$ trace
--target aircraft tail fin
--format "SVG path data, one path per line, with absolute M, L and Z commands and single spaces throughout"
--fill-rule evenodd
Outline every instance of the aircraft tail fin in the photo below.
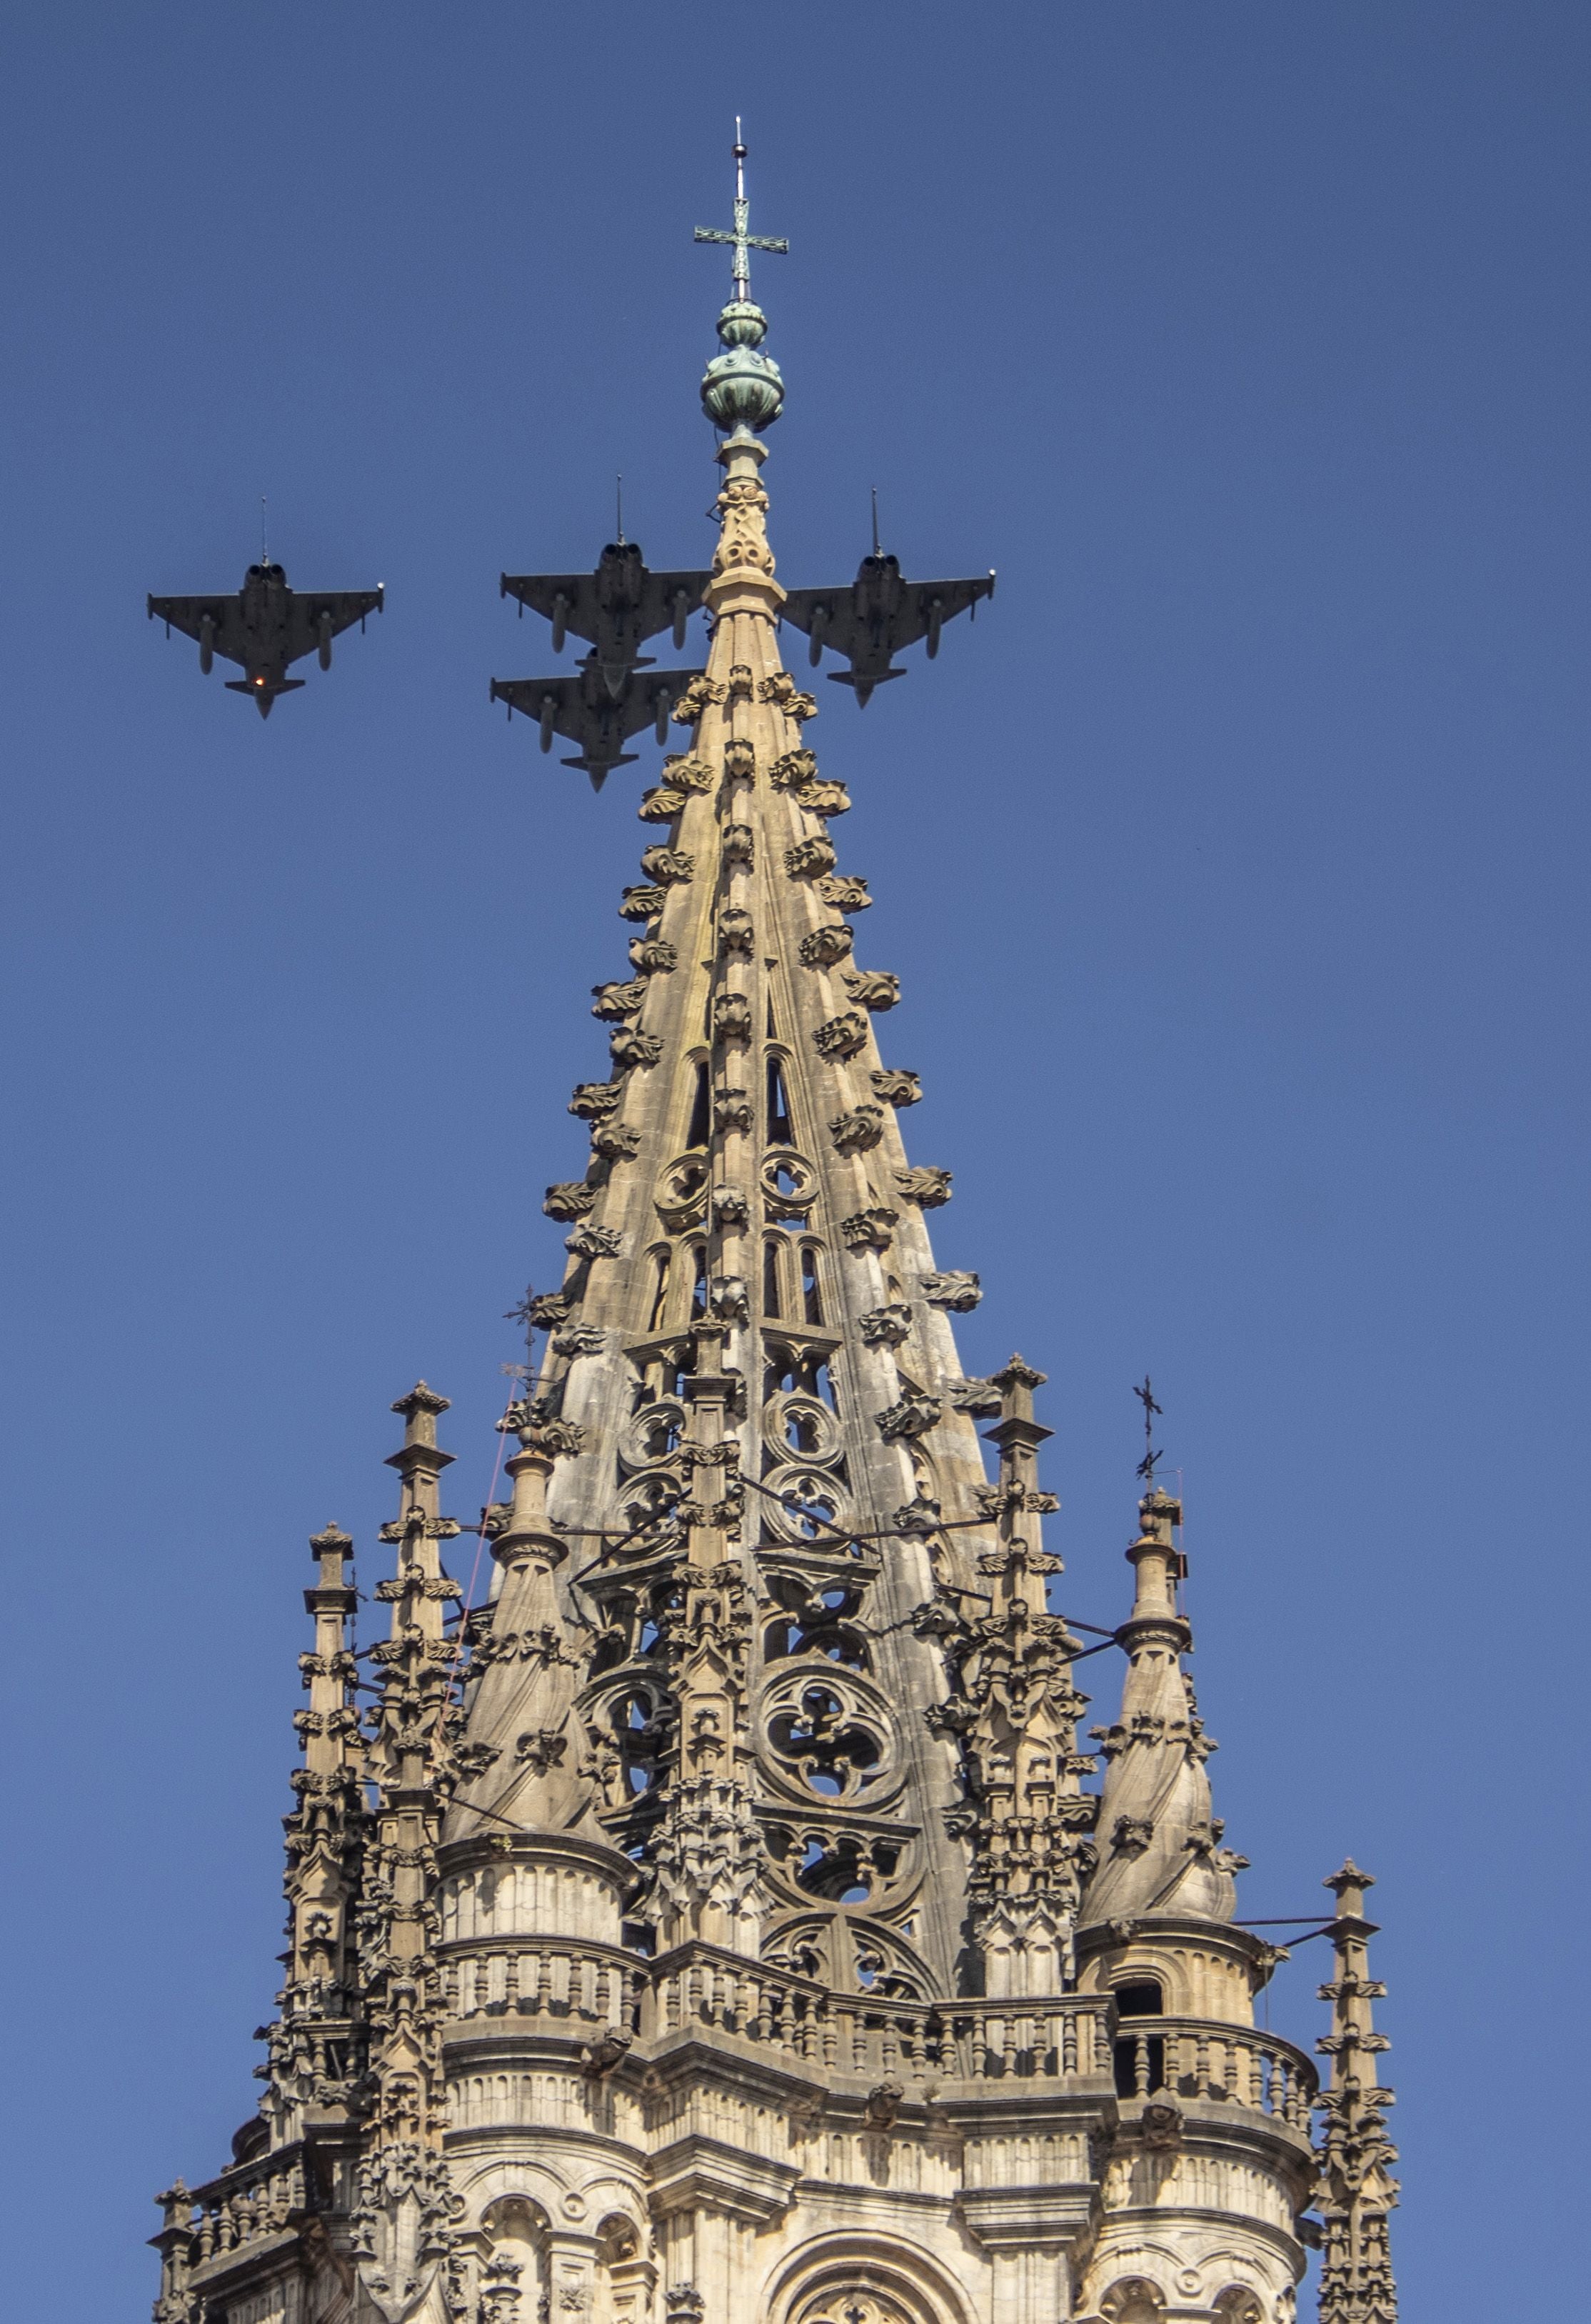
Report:
M 263 683 L 253 678 L 225 682 L 227 690 L 235 691 L 253 698 L 262 717 L 268 717 L 275 697 L 289 691 L 300 690 L 307 682 L 290 678 L 281 678 L 270 683 Z
M 893 668 L 861 678 L 852 671 L 828 673 L 832 682 L 843 684 L 855 689 L 859 706 L 864 707 L 876 686 L 909 674 L 905 669 Z

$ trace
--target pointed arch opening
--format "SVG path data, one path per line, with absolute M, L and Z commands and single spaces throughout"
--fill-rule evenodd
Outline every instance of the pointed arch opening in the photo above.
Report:
M 708 1064 L 704 1059 L 696 1063 L 694 1095 L 685 1143 L 690 1148 L 704 1148 L 708 1144 L 711 1132 L 711 1098 Z
M 777 1054 L 770 1054 L 767 1065 L 767 1142 L 771 1145 L 791 1145 L 795 1143 L 783 1059 Z
M 802 1319 L 809 1325 L 821 1326 L 823 1321 L 823 1305 L 818 1251 L 814 1244 L 802 1244 L 800 1255 Z

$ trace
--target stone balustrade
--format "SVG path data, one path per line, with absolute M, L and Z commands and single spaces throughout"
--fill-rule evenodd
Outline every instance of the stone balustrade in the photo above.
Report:
M 1286 2042 L 1270 2034 L 1216 2021 L 1134 2017 L 1121 2021 L 1113 2047 L 1117 2092 L 1124 2098 L 1146 2098 L 1163 2092 L 1183 2100 L 1227 2102 L 1281 2119 L 1307 2138 L 1319 2080 L 1311 2059 Z

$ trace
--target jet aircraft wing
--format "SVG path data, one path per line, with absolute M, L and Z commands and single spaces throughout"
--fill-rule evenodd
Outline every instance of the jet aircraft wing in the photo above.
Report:
M 576 754 L 564 759 L 563 764 L 584 769 L 598 790 L 613 766 L 632 762 L 638 754 L 624 752 L 623 742 L 652 725 L 659 742 L 667 739 L 668 714 L 676 701 L 700 670 L 647 670 L 630 673 L 615 697 L 602 669 L 591 656 L 573 672 L 552 677 L 491 681 L 491 699 L 506 703 L 510 719 L 516 710 L 539 724 L 541 751 L 550 752 L 555 733 L 577 744 Z
M 894 557 L 877 555 L 864 558 L 854 583 L 839 588 L 787 592 L 780 616 L 810 637 L 809 661 L 815 667 L 825 646 L 851 664 L 849 671 L 829 673 L 833 681 L 853 686 L 862 705 L 878 684 L 907 673 L 892 666 L 894 654 L 925 637 L 930 659 L 937 654 L 943 623 L 994 594 L 994 573 L 979 577 L 912 583 L 904 579 Z
M 148 597 L 149 617 L 158 618 L 199 642 L 207 650 L 247 668 L 260 668 L 269 659 L 283 668 L 316 650 L 328 667 L 330 640 L 383 605 L 383 589 L 323 593 L 296 592 L 283 586 L 274 604 L 262 604 L 256 618 L 249 619 L 248 590 L 227 595 Z
M 671 628 L 676 651 L 685 646 L 688 616 L 701 603 L 711 575 L 706 570 L 650 572 L 628 543 L 620 549 L 610 548 L 594 573 L 556 575 L 501 575 L 500 590 L 552 623 L 554 651 L 561 651 L 566 633 L 571 633 L 596 648 L 605 666 L 634 667 L 642 641 Z
M 225 595 L 147 597 L 148 617 L 162 619 L 167 624 L 205 645 L 207 624 L 209 650 L 227 659 L 245 665 L 255 650 L 249 632 L 244 629 L 242 593 Z
M 383 610 L 384 592 L 379 586 L 376 590 L 321 593 L 287 591 L 285 659 L 290 664 L 318 649 L 325 666 L 330 666 L 329 641 L 373 612 Z

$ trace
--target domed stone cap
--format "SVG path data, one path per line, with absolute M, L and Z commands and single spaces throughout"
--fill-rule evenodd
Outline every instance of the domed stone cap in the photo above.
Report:
M 701 388 L 704 407 L 712 422 L 726 435 L 743 428 L 759 434 L 778 418 L 786 392 L 777 364 L 759 350 L 768 327 L 761 309 L 750 300 L 735 300 L 724 307 L 718 320 L 718 337 L 725 351 L 708 364 Z

